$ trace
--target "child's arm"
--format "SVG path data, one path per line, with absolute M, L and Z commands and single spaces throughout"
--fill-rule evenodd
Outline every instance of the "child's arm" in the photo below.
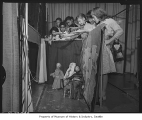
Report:
M 84 28 L 84 26 L 81 26 L 77 27 L 70 27 L 71 31 L 71 32 Z
M 57 32 L 53 33 L 53 35 L 59 35 L 63 33 L 60 32 Z

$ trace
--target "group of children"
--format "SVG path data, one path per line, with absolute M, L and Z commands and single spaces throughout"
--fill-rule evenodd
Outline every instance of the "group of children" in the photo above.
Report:
M 63 88 L 64 90 L 64 97 L 65 97 L 68 90 L 69 90 L 70 94 L 70 96 L 69 97 L 73 99 L 80 99 L 82 95 L 83 91 L 83 82 L 84 84 L 82 74 L 79 67 L 75 64 L 77 63 L 70 63 L 69 67 L 66 72 L 64 76 L 64 74 L 60 68 L 61 68 L 61 64 L 59 63 L 56 64 L 56 68 L 55 72 L 50 74 L 50 77 L 51 75 L 54 79 L 53 86 L 52 84 L 52 89 L 57 89 L 55 90 Z
M 123 33 L 123 29 L 122 29 L 119 24 L 122 22 L 119 23 L 119 21 L 116 21 L 109 16 L 106 11 L 99 7 L 96 7 L 91 10 L 85 15 L 81 13 L 76 18 L 76 24 L 74 21 L 73 17 L 68 16 L 63 23 L 61 18 L 57 18 L 56 21 L 56 26 L 52 28 L 51 28 L 50 32 L 51 36 L 50 37 L 51 39 L 58 38 L 63 38 L 64 36 L 64 34 L 73 33 L 77 30 L 79 31 L 80 30 L 79 34 L 73 37 L 74 38 L 78 38 L 82 40 L 86 38 L 87 38 L 89 32 L 96 28 L 98 26 L 102 24 L 104 24 L 106 29 L 105 30 L 104 32 L 105 36 L 103 52 L 103 69 L 102 73 L 103 75 L 103 79 L 102 83 L 103 85 L 102 89 L 103 95 L 103 100 L 106 100 L 106 91 L 108 79 L 108 73 L 116 72 L 115 64 L 114 62 L 118 60 L 123 60 L 122 47 L 119 42 L 119 38 Z M 114 43 L 113 46 L 112 45 L 112 43 Z M 110 48 L 112 47 L 112 49 Z M 59 69 L 58 67 L 57 69 Z M 118 59 L 115 59 L 116 58 Z
M 57 18 L 55 22 L 56 22 L 56 26 L 52 27 L 50 31 L 50 34 L 47 40 L 51 45 L 51 40 L 50 42 L 51 38 L 53 40 L 63 39 L 65 37 L 63 36 L 67 34 L 71 34 L 73 33 L 74 35 L 74 36 L 70 38 L 71 37 L 66 37 L 66 39 L 75 39 L 73 38 L 82 39 L 84 38 L 88 35 L 86 34 L 85 33 L 90 31 L 95 28 L 96 25 L 91 16 L 91 11 L 89 11 L 86 15 L 82 13 L 77 16 L 75 20 L 74 19 L 72 16 L 67 16 L 63 22 L 61 18 Z M 73 32 L 76 31 L 78 30 L 83 30 L 81 34 L 79 32 L 78 34 Z

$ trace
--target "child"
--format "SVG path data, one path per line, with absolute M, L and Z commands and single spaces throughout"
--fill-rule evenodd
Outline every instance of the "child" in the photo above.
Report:
M 50 31 L 50 34 L 48 38 L 44 40 L 48 41 L 48 42 L 51 46 L 51 41 L 54 40 L 59 39 L 59 35 L 57 35 L 55 34 L 59 32 L 59 31 L 57 27 L 52 27 Z
M 123 34 L 123 30 L 116 21 L 109 16 L 106 11 L 99 7 L 96 7 L 95 9 L 94 7 L 91 13 L 92 17 L 93 17 L 96 24 L 99 24 L 96 26 L 103 24 L 105 24 L 105 28 L 106 28 L 104 33 L 105 35 L 105 43 L 102 53 L 103 51 L 103 71 L 102 69 L 103 74 L 102 87 L 102 97 L 103 95 L 102 99 L 105 100 L 106 100 L 106 91 L 108 80 L 108 74 L 114 72 L 116 72 L 115 64 L 113 59 L 112 54 L 110 50 L 110 45 L 116 38 L 119 39 L 119 37 Z
M 57 40 L 55 39 L 59 38 L 59 35 L 54 34 L 58 32 L 59 32 L 58 28 L 54 27 L 52 27 L 50 31 L 50 35 L 51 35 L 53 40 Z
M 78 27 L 74 22 L 74 18 L 72 16 L 68 16 L 65 18 L 65 22 L 68 28 L 68 32 L 72 32 L 72 28 L 77 27 Z
M 56 28 L 57 26 L 59 33 L 60 31 L 60 27 L 59 26 L 62 21 L 62 19 L 60 18 L 56 18 L 55 23 L 56 21 Z
M 86 38 L 88 34 L 87 33 L 93 30 L 95 27 L 96 26 L 92 25 L 91 24 L 86 22 L 86 16 L 85 15 L 81 13 L 81 14 L 78 15 L 76 19 L 77 19 L 78 23 L 80 26 L 81 27 L 83 28 L 80 30 L 83 30 L 81 36 L 82 38 Z
M 60 28 L 60 32 L 64 34 L 66 34 L 67 33 L 66 26 L 65 22 L 61 22 L 59 26 Z
M 89 23 L 92 25 L 94 25 L 94 28 L 96 26 L 95 22 L 92 16 L 91 15 L 91 11 L 93 10 L 89 10 L 86 15 L 87 21 Z
M 91 25 L 91 24 L 86 22 L 87 20 L 85 15 L 81 13 L 81 15 L 80 13 L 77 17 L 77 20 L 80 26 L 83 26 L 83 29 L 89 32 L 95 28 L 95 25 Z
M 63 79 L 64 75 L 62 71 L 60 70 L 61 66 L 60 62 L 59 64 L 58 62 L 56 65 L 56 68 L 55 72 L 50 74 L 50 76 L 53 76 L 54 77 L 54 81 L 52 87 L 52 89 L 56 89 L 63 88 L 63 85 L 61 81 Z

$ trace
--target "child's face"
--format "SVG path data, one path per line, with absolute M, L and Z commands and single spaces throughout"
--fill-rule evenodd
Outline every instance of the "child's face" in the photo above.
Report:
M 75 71 L 79 72 L 78 71 L 80 70 L 78 66 L 76 66 L 75 69 Z
M 53 34 L 57 31 L 52 30 L 52 34 Z
M 67 20 L 66 22 L 68 26 L 72 25 L 73 21 L 72 23 L 72 20 Z
M 93 12 L 91 12 L 91 16 L 92 16 L 94 21 L 96 22 L 94 23 L 99 23 L 100 20 L 94 15 L 93 16 Z
M 61 25 L 60 27 L 60 31 L 63 32 L 65 32 L 66 29 L 64 25 Z
M 57 27 L 58 25 L 58 28 L 61 22 L 60 20 L 57 20 L 56 23 Z
M 85 18 L 78 18 L 78 22 L 80 26 L 81 24 L 81 26 L 85 24 Z
M 90 18 L 88 19 L 91 24 L 94 24 L 96 22 L 92 19 L 94 18 Z

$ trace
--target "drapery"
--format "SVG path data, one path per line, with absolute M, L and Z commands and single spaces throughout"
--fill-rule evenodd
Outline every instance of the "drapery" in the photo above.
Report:
M 48 54 L 47 59 L 48 63 L 47 67 L 48 65 L 48 72 L 49 74 L 54 72 L 56 68 L 56 63 L 60 62 L 62 66 L 61 69 L 63 71 L 64 75 L 65 73 L 68 68 L 70 63 L 73 62 L 77 64 L 79 67 L 80 65 L 80 56 L 82 45 L 82 41 L 77 41 L 71 40 L 73 41 L 60 41 L 52 42 L 52 45 L 49 45 L 48 43 Z M 49 76 L 49 78 L 47 82 L 50 84 L 54 83 L 53 82 L 53 77 Z
M 6 71 L 6 79 L 4 84 L 3 85 L 2 108 L 2 112 L 19 112 L 19 96 L 20 92 L 19 87 L 19 50 L 18 36 L 17 23 L 17 12 L 16 3 L 3 3 L 3 65 Z
M 124 54 L 125 46 L 125 33 L 126 15 L 126 10 L 123 9 L 126 9 L 126 5 L 122 5 L 119 3 L 46 3 L 47 13 L 46 13 L 48 24 L 48 33 L 51 28 L 51 27 L 55 25 L 55 23 L 54 22 L 57 17 L 61 17 L 63 20 L 68 16 L 72 16 L 75 18 L 79 13 L 83 13 L 85 14 L 90 10 L 93 8 L 98 7 L 100 7 L 107 11 L 108 14 L 112 16 L 116 15 L 117 13 L 121 12 L 121 13 L 114 17 L 112 18 L 115 20 L 119 20 L 123 21 L 120 24 L 120 25 L 124 31 L 123 35 L 120 38 L 120 42 L 122 45 L 122 50 Z M 130 14 L 129 16 L 128 35 L 127 50 L 126 54 L 127 53 L 126 57 L 127 57 L 126 67 L 126 71 L 124 72 L 136 73 L 137 69 L 137 46 L 136 44 L 137 42 L 135 38 L 138 36 L 139 36 L 140 30 L 140 5 L 133 5 L 130 7 L 129 14 Z M 124 63 L 124 61 L 117 63 L 116 65 L 118 74 L 119 73 L 123 73 Z M 120 11 L 124 10 L 123 12 Z
M 22 29 L 21 35 L 20 33 L 22 51 L 21 50 L 22 54 L 21 54 L 22 56 L 22 89 L 21 87 L 22 91 L 22 112 L 33 112 L 33 104 L 31 96 L 32 95 L 31 84 L 30 72 L 29 65 L 29 59 L 28 52 L 29 48 L 28 43 L 28 3 L 26 3 L 25 6 L 25 16 L 22 16 L 25 18 L 20 17 L 22 18 L 20 19 L 22 23 L 20 27 L 21 31 Z
M 28 54 L 29 60 L 29 66 L 31 73 L 32 77 L 34 78 L 36 75 L 37 67 L 37 62 L 38 64 L 37 60 L 38 62 L 38 57 L 39 47 L 40 45 L 30 42 L 28 42 L 29 50 Z
M 131 73 L 132 73 L 136 74 L 137 70 L 137 42 L 136 38 L 140 36 L 140 5 L 132 5 L 129 10 L 128 28 L 128 38 L 126 52 L 126 72 Z
M 47 70 L 46 66 L 47 68 L 46 63 L 46 48 L 45 41 L 42 37 L 41 42 L 41 43 L 39 47 L 38 58 L 37 62 L 36 77 L 36 81 L 39 83 L 43 83 L 47 81 Z
M 45 3 L 29 3 L 29 5 L 28 10 L 29 8 L 28 15 L 29 18 L 27 19 L 29 20 L 29 24 L 38 31 L 42 38 L 43 37 L 44 37 L 46 33 L 46 8 Z
M 100 76 L 100 71 L 98 70 L 100 70 L 99 66 L 101 63 L 100 64 L 101 59 L 100 61 L 101 56 L 100 58 L 101 52 L 100 54 L 101 42 L 102 38 L 103 40 L 102 36 L 101 31 L 104 25 L 103 23 L 102 25 L 101 25 L 97 27 L 89 33 L 88 38 L 83 41 L 82 51 L 80 59 L 82 72 L 83 72 L 83 77 L 85 81 L 84 94 L 84 96 L 87 102 L 91 109 L 91 103 L 94 96 L 94 93 L 95 94 L 98 92 L 97 87 L 98 81 L 100 79 L 96 77 L 99 76 Z M 96 99 L 98 98 L 94 98 Z M 96 95 L 95 96 L 96 97 Z

